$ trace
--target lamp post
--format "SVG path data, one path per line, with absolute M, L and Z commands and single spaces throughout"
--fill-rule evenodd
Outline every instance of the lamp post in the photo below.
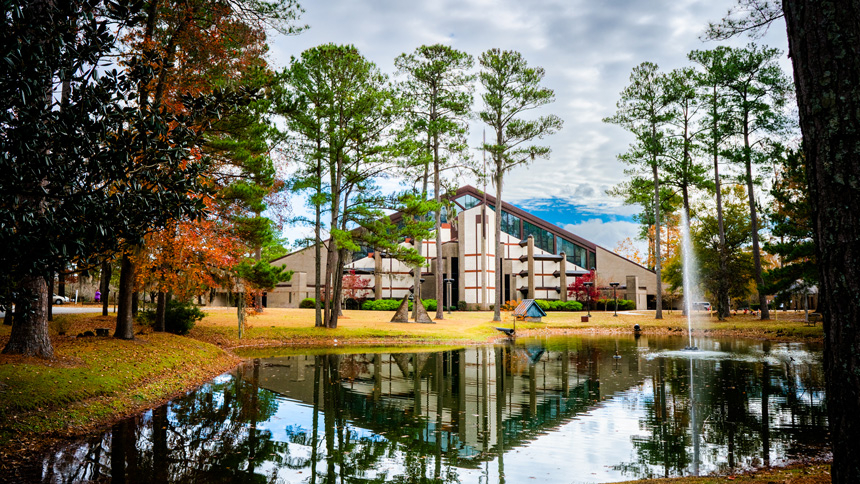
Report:
M 594 282 L 585 282 L 581 283 L 586 287 L 587 297 L 587 303 L 588 317 L 590 317 L 590 290 L 591 286 L 593 286 Z
M 452 284 L 454 280 L 453 278 L 447 278 L 443 280 L 446 283 L 447 289 L 448 314 L 451 314 L 451 309 Z
M 611 282 L 610 285 L 613 289 L 613 294 L 615 301 L 615 308 L 614 317 L 617 317 L 617 289 L 620 284 L 619 282 Z

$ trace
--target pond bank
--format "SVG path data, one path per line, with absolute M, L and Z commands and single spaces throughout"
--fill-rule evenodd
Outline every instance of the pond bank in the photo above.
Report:
M 482 343 L 504 338 L 494 327 L 513 327 L 509 316 L 501 323 L 492 323 L 492 313 L 454 313 L 434 325 L 391 324 L 389 312 L 347 312 L 336 330 L 308 327 L 313 315 L 311 310 L 268 310 L 263 314 L 250 318 L 245 339 L 236 338 L 235 313 L 232 309 L 214 310 L 187 337 L 145 332 L 132 341 L 98 338 L 52 337 L 58 357 L 52 362 L 11 357 L 0 357 L 0 456 L 0 479 L 13 479 L 15 469 L 28 463 L 28 457 L 41 452 L 58 442 L 108 427 L 121 418 L 156 406 L 172 397 L 194 388 L 240 363 L 247 349 L 285 345 L 296 349 L 321 348 L 347 351 L 357 346 L 423 346 L 427 348 Z M 581 313 L 550 313 L 545 323 L 516 323 L 520 335 L 627 334 L 634 324 L 640 324 L 644 334 L 684 335 L 686 322 L 678 315 L 669 315 L 661 322 L 639 313 L 611 314 L 593 314 L 589 323 L 581 323 Z M 821 327 L 806 327 L 802 321 L 780 319 L 768 323 L 739 317 L 726 323 L 707 322 L 709 326 L 696 332 L 710 336 L 728 335 L 748 338 L 814 341 L 821 338 Z M 90 315 L 67 315 L 71 322 L 70 334 L 97 327 L 113 328 L 113 318 Z M 8 328 L 0 331 L 0 345 L 8 338 Z

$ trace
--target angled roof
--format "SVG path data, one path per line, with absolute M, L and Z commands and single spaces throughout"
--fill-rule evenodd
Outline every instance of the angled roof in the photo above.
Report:
M 539 317 L 546 316 L 545 311 L 536 303 L 534 299 L 523 299 L 520 303 L 514 310 L 514 315 L 518 316 Z
M 592 251 L 596 250 L 596 244 L 559 227 L 509 203 L 502 201 L 501 206 L 503 210 L 524 220 L 534 225 L 578 244 Z M 468 194 L 483 202 L 484 192 L 470 185 L 466 185 L 458 189 L 456 193 L 455 198 Z M 496 198 L 488 193 L 486 193 L 487 203 L 494 206 L 498 206 Z

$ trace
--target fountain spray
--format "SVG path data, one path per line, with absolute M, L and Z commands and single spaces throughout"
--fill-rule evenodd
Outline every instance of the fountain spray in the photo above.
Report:
M 694 302 L 698 294 L 697 268 L 697 264 L 690 235 L 690 223 L 686 213 L 683 209 L 682 211 L 682 226 L 681 226 L 683 277 L 683 286 L 685 310 L 687 318 L 689 342 L 685 350 L 697 350 L 698 348 L 693 345 L 692 334 L 692 327 L 694 314 L 693 307 Z

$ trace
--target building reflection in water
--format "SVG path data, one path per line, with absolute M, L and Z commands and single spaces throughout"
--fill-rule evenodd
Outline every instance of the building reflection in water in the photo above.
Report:
M 683 346 L 682 339 L 626 338 L 576 338 L 466 348 L 437 352 L 335 354 L 260 358 L 184 397 L 115 426 L 112 431 L 46 456 L 35 480 L 64 483 L 109 478 L 115 482 L 352 482 L 520 482 L 531 477 L 548 482 L 595 482 L 704 473 L 772 463 L 775 459 L 809 454 L 827 444 L 820 351 L 795 344 L 772 346 L 767 343 L 705 340 L 698 345 L 706 350 L 692 359 L 672 350 Z

